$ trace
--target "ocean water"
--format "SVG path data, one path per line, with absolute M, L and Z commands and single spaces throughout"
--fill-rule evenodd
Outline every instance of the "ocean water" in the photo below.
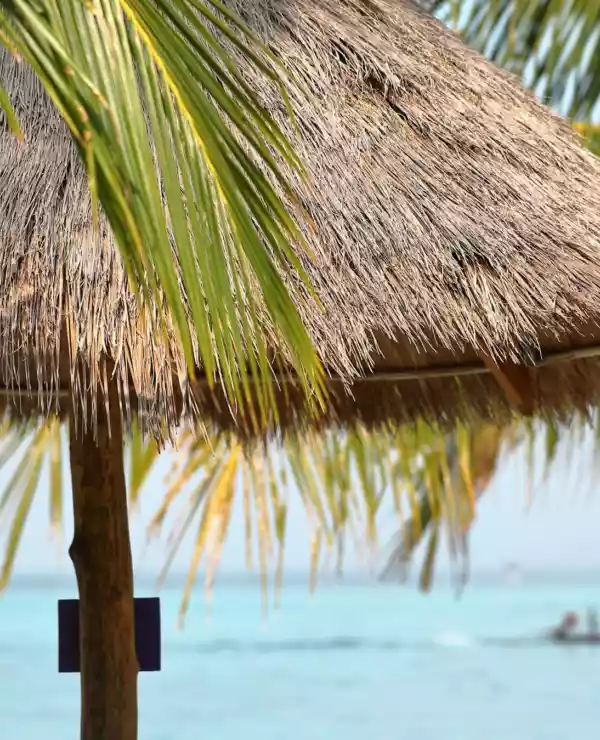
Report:
M 140 740 L 336 740 L 398 740 L 572 740 L 596 735 L 600 724 L 600 647 L 558 647 L 530 639 L 558 620 L 566 609 L 585 610 L 590 603 L 600 605 L 600 585 L 564 581 L 512 586 L 470 585 L 459 600 L 450 588 L 439 587 L 427 598 L 412 589 L 391 585 L 324 585 L 310 599 L 304 584 L 285 587 L 281 609 L 262 620 L 258 588 L 247 585 L 217 584 L 212 619 L 208 620 L 201 592 L 193 602 L 184 630 L 178 631 L 175 620 L 181 591 L 172 588 L 161 593 L 163 620 L 163 672 L 140 675 Z M 77 737 L 79 704 L 78 676 L 57 674 L 56 598 L 73 595 L 70 590 L 17 583 L 0 600 L 0 737 L 4 740 L 60 740 Z

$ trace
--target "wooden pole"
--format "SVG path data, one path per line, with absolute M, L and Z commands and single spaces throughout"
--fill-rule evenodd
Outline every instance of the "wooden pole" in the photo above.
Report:
M 74 537 L 69 553 L 75 568 L 80 599 L 79 610 L 81 685 L 81 740 L 137 740 L 137 682 L 138 666 L 135 648 L 133 585 L 133 575 L 123 457 L 123 441 L 120 416 L 115 388 L 110 389 L 110 431 L 105 412 L 99 420 L 96 439 L 89 428 L 85 433 L 70 419 L 70 456 L 74 512 Z

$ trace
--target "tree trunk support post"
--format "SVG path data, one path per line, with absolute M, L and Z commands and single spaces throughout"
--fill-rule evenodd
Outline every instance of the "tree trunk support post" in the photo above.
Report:
M 109 402 L 109 420 L 103 408 L 99 412 L 98 427 L 95 439 L 89 424 L 85 433 L 70 416 L 70 456 L 74 513 L 74 537 L 69 553 L 74 565 L 78 583 L 81 683 L 81 740 L 137 740 L 137 682 L 138 666 L 135 645 L 133 574 L 123 456 L 123 441 L 119 408 L 116 390 L 111 383 Z

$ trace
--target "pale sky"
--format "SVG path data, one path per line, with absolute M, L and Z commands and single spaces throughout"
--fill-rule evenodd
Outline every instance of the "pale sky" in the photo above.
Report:
M 471 565 L 473 571 L 500 571 L 508 562 L 517 561 L 524 570 L 600 570 L 600 538 L 598 534 L 600 522 L 600 471 L 595 477 L 589 440 L 570 455 L 564 450 L 547 480 L 537 471 L 532 501 L 528 506 L 528 481 L 523 450 L 501 461 L 498 473 L 491 487 L 480 502 L 477 521 L 471 536 Z M 16 565 L 15 573 L 69 573 L 71 567 L 66 551 L 72 530 L 69 493 L 66 500 L 64 543 L 61 549 L 50 537 L 48 527 L 48 488 L 42 484 L 34 503 Z M 145 548 L 145 525 L 160 501 L 164 487 L 163 478 L 171 463 L 167 452 L 143 493 L 141 512 L 133 516 L 131 526 L 135 567 L 138 572 L 153 576 L 157 574 L 164 559 L 164 541 Z M 292 491 L 286 555 L 287 571 L 306 571 L 308 563 L 308 527 L 300 504 L 295 505 Z M 242 572 L 244 568 L 243 522 L 239 511 L 234 515 L 221 566 L 222 572 Z M 381 517 L 382 545 L 387 543 L 397 524 L 390 507 L 385 507 Z M 173 564 L 175 572 L 184 570 L 189 561 L 191 543 L 188 542 Z M 351 553 L 347 560 L 347 570 L 366 570 Z M 11 468 L 5 468 L 0 474 L 0 492 L 5 485 Z M 0 547 L 6 542 L 6 522 L 1 522 Z

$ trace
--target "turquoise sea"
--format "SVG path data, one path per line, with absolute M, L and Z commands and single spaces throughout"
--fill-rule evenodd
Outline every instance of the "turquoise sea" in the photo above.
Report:
M 322 585 L 312 599 L 301 582 L 284 588 L 281 610 L 261 619 L 260 592 L 254 585 L 225 581 L 217 584 L 211 621 L 199 590 L 183 631 L 177 631 L 176 616 L 181 591 L 173 587 L 162 592 L 163 630 L 163 672 L 140 675 L 140 740 L 336 740 L 398 740 L 572 740 L 595 736 L 600 726 L 600 647 L 556 647 L 528 639 L 555 622 L 566 609 L 584 610 L 595 602 L 600 608 L 600 580 L 561 577 L 511 587 L 473 582 L 459 600 L 451 589 L 440 585 L 431 596 L 423 597 L 412 588 L 373 584 Z M 0 737 L 4 740 L 61 740 L 78 737 L 78 677 L 57 675 L 56 598 L 73 595 L 71 589 L 60 584 L 17 580 L 0 600 Z

